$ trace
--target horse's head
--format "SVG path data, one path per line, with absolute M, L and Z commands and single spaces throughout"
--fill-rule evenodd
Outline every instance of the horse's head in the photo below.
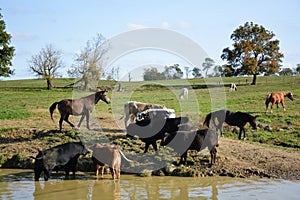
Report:
M 96 105 L 98 101 L 101 100 L 108 104 L 110 103 L 110 99 L 108 98 L 106 94 L 107 90 L 103 90 L 105 91 L 97 91 L 95 95 L 95 103 Z
M 294 99 L 295 101 L 295 99 L 292 93 L 291 92 L 287 92 L 286 95 L 289 99 L 293 101 Z

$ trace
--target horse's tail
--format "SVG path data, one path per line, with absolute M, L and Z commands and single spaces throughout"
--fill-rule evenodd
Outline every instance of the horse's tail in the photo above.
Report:
M 59 102 L 56 102 L 52 104 L 49 109 L 51 119 L 53 120 L 53 113 L 56 108 L 56 107 Z
M 267 110 L 268 107 L 269 101 L 270 103 L 271 93 L 267 95 L 266 98 L 265 102 L 266 108 Z
M 207 115 L 203 123 L 203 126 L 205 126 L 209 127 L 211 118 L 212 113 L 211 115 L 211 113 Z

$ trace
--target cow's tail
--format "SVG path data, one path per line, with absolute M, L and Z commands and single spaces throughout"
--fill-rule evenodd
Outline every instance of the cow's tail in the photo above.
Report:
M 129 162 L 132 163 L 137 162 L 132 160 L 131 160 L 126 157 L 124 153 L 120 150 L 119 151 L 119 152 L 124 159 Z
M 211 113 L 207 115 L 203 123 L 203 126 L 207 126 L 209 128 L 211 117 L 212 114 Z
M 59 102 L 56 102 L 52 104 L 49 109 L 51 119 L 53 120 L 53 113 L 56 108 L 56 107 L 58 103 Z

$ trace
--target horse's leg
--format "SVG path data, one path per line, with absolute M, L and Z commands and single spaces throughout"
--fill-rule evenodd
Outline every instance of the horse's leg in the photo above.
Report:
M 61 115 L 59 122 L 59 130 L 62 131 L 62 123 L 64 119 L 65 118 Z
M 273 113 L 273 108 L 275 104 L 275 102 L 272 102 L 271 108 L 270 109 L 271 111 L 269 112 Z
M 83 120 L 85 116 L 85 115 L 84 113 L 81 117 L 79 122 L 77 126 L 79 128 L 80 127 Z
M 89 119 L 90 115 L 89 111 L 87 111 L 86 116 L 86 126 L 88 130 L 90 130 L 89 123 Z
M 69 119 L 68 119 L 70 114 L 67 114 L 64 119 L 64 121 L 65 121 L 73 128 L 74 128 L 74 124 L 69 121 Z
M 281 104 L 284 110 L 285 111 L 286 111 L 285 104 L 284 106 L 284 101 L 281 101 Z

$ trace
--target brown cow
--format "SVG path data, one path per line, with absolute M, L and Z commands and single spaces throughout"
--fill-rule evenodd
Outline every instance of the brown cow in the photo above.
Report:
M 276 104 L 278 110 L 279 104 L 280 102 L 281 104 L 284 109 L 285 112 L 286 110 L 284 103 L 284 97 L 288 97 L 292 101 L 296 99 L 294 98 L 292 93 L 290 92 L 279 92 L 277 93 L 271 93 L 267 95 L 265 103 L 266 107 L 266 114 L 267 112 L 268 106 L 271 101 L 272 104 L 270 109 L 272 114 L 273 111 L 272 110 L 274 105 Z
M 122 156 L 126 161 L 130 162 L 134 162 L 133 161 L 128 159 L 123 153 L 122 151 L 112 146 L 104 146 L 100 144 L 97 143 L 92 146 L 91 149 L 93 151 L 92 158 L 93 161 L 96 169 L 96 175 L 98 179 L 98 174 L 100 167 L 101 169 L 101 178 L 103 178 L 104 170 L 105 165 L 108 165 L 110 169 L 111 173 L 113 179 L 120 179 L 121 166 L 121 162 Z
M 130 117 L 132 123 L 135 119 L 138 112 L 142 112 L 149 109 L 166 109 L 166 106 L 162 105 L 154 104 L 150 103 L 146 103 L 134 101 L 129 101 L 124 104 L 124 106 L 125 120 L 124 118 L 125 127 L 127 127 L 127 123 Z

